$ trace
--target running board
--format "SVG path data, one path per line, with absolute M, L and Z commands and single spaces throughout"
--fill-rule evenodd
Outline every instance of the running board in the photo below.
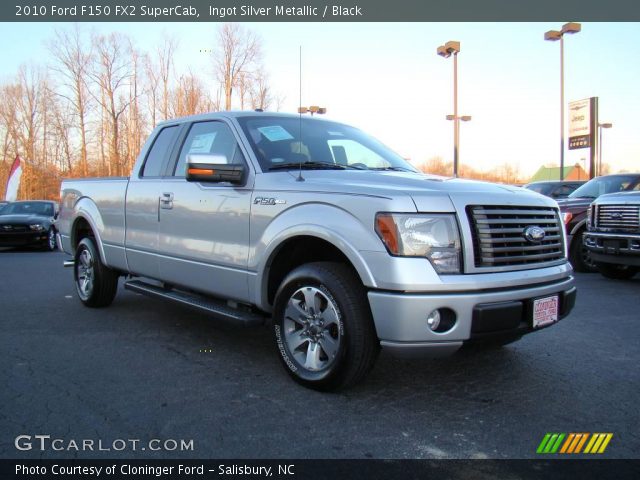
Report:
M 131 291 L 148 296 L 167 300 L 184 305 L 219 318 L 219 319 L 249 327 L 250 326 L 259 326 L 265 324 L 266 317 L 255 313 L 243 311 L 230 307 L 221 301 L 185 292 L 175 290 L 167 289 L 138 280 L 131 280 L 124 283 L 124 288 Z

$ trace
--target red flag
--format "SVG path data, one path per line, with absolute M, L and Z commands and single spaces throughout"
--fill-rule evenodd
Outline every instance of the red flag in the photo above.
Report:
M 5 194 L 5 201 L 16 201 L 22 172 L 21 159 L 17 155 L 12 166 L 7 180 Z

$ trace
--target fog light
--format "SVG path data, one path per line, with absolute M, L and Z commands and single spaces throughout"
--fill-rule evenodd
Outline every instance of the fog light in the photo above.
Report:
M 455 325 L 457 320 L 456 317 L 456 313 L 452 310 L 448 308 L 440 308 L 432 311 L 427 317 L 427 325 L 432 332 L 439 334 L 448 333 Z
M 434 310 L 428 315 L 427 320 L 427 324 L 432 331 L 437 331 L 438 327 L 439 327 L 441 318 L 440 313 L 438 309 Z

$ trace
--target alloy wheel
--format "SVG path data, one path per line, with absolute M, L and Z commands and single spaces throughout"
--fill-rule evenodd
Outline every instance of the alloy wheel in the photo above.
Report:
M 300 366 L 309 371 L 316 372 L 329 368 L 335 360 L 344 337 L 341 326 L 339 310 L 333 299 L 326 293 L 317 287 L 305 286 L 295 291 L 288 301 L 284 315 L 284 327 L 286 344 L 294 359 Z
M 86 299 L 90 297 L 93 291 L 94 275 L 94 261 L 89 249 L 84 249 L 80 255 L 76 266 L 77 272 L 77 280 L 76 280 L 79 293 L 82 299 Z

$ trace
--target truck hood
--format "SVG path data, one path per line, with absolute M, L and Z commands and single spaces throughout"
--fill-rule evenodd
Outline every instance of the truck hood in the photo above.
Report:
M 544 196 L 520 187 L 477 181 L 451 178 L 410 172 L 386 171 L 331 170 L 302 170 L 303 182 L 297 182 L 298 171 L 292 170 L 285 172 L 273 172 L 261 175 L 260 184 L 265 183 L 264 187 L 282 189 L 284 184 L 294 190 L 307 190 L 331 193 L 357 194 L 390 198 L 407 195 L 412 197 L 418 209 L 424 212 L 423 203 L 428 203 L 436 197 L 445 198 L 453 200 L 462 198 L 469 199 L 476 197 L 480 203 L 493 203 L 494 199 L 506 204 L 519 203 L 534 205 L 556 206 L 555 201 Z
M 595 199 L 590 197 L 578 197 L 572 198 L 560 199 L 557 201 L 559 206 L 562 211 L 569 211 L 586 210 L 587 208 Z
M 622 204 L 627 203 L 640 203 L 640 191 L 630 191 L 628 192 L 620 192 L 602 195 L 598 198 L 597 202 L 598 204 L 605 203 L 615 204 L 616 203 Z

